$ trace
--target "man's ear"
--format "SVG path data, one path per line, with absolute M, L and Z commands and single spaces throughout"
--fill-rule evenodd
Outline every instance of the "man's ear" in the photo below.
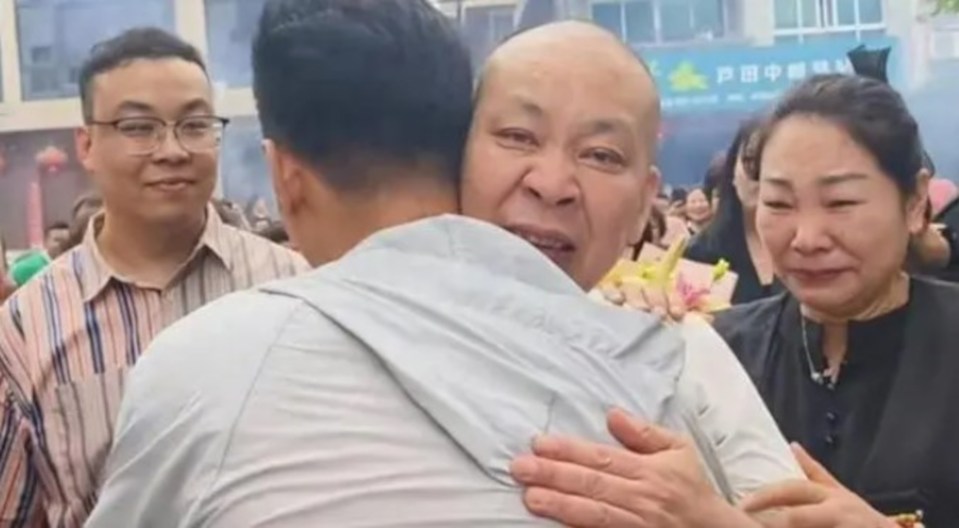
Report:
M 641 206 L 640 206 L 633 230 L 630 234 L 629 241 L 630 245 L 636 245 L 641 241 L 647 224 L 648 224 L 654 202 L 661 188 L 662 182 L 662 177 L 658 168 L 655 165 L 650 167 L 645 177 L 645 181 L 639 198 Z
M 931 179 L 931 173 L 926 169 L 922 169 L 917 176 L 915 191 L 909 199 L 907 203 L 907 223 L 910 234 L 914 236 L 923 232 L 931 219 L 927 217 L 927 212 L 931 206 L 929 198 L 929 183 Z
M 79 161 L 88 174 L 94 172 L 91 153 L 93 146 L 93 140 L 90 128 L 86 126 L 82 126 L 75 129 L 74 136 L 75 149 Z
M 271 178 L 278 206 L 284 217 L 294 215 L 302 204 L 304 191 L 302 178 L 304 175 L 299 163 L 290 153 L 269 139 L 265 139 L 262 144 L 264 153 Z

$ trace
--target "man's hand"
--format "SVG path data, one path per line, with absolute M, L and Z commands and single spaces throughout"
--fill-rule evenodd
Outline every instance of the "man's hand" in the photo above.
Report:
M 746 500 L 741 506 L 744 511 L 761 517 L 769 516 L 763 524 L 769 528 L 897 528 L 897 524 L 873 509 L 864 501 L 841 485 L 830 473 L 798 445 L 794 445 L 793 450 L 809 481 L 792 481 L 767 487 Z
M 567 438 L 543 437 L 534 441 L 534 455 L 517 457 L 512 466 L 513 477 L 528 488 L 524 496 L 527 507 L 536 515 L 556 520 L 568 526 L 587 528 L 599 527 L 676 528 L 748 528 L 756 525 L 746 515 L 725 503 L 713 490 L 704 473 L 695 450 L 686 440 L 652 425 L 641 422 L 620 411 L 612 411 L 607 418 L 610 432 L 629 450 Z
M 677 292 L 668 292 L 664 287 L 646 286 L 635 284 L 627 284 L 619 287 L 609 286 L 601 287 L 600 290 L 606 300 L 615 305 L 651 313 L 664 320 L 678 322 L 683 320 L 687 312 L 685 305 Z

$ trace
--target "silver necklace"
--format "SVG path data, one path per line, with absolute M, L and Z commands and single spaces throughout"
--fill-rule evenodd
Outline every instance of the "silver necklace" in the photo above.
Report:
M 802 341 L 805 358 L 809 369 L 811 382 L 824 387 L 827 383 L 827 377 L 824 372 L 817 369 L 813 361 L 808 342 L 807 323 L 805 318 L 800 312 L 801 329 Z M 828 382 L 829 388 L 835 388 L 835 379 L 828 376 Z

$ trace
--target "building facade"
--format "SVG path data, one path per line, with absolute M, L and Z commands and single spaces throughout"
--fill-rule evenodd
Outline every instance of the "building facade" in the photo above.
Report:
M 697 183 L 713 155 L 722 148 L 739 121 L 765 106 L 794 81 L 815 72 L 848 71 L 845 52 L 859 43 L 895 47 L 893 76 L 897 85 L 911 89 L 956 69 L 946 80 L 959 79 L 959 68 L 950 68 L 959 56 L 959 18 L 928 17 L 930 0 L 432 0 L 460 27 L 478 65 L 501 40 L 518 29 L 550 20 L 573 18 L 594 20 L 643 54 L 655 74 L 662 94 L 665 116 L 660 162 L 670 183 L 685 185 Z M 256 22 L 265 0 L 0 0 L 0 223 L 11 246 L 22 247 L 35 241 L 43 225 L 62 219 L 76 195 L 86 186 L 86 178 L 74 158 L 71 130 L 82 123 L 76 78 L 79 66 L 92 44 L 136 25 L 156 25 L 175 32 L 198 47 L 208 59 L 215 88 L 218 112 L 231 119 L 223 145 L 219 192 L 247 208 L 259 200 L 272 202 L 251 90 L 250 49 Z M 958 131 L 944 125 L 933 127 L 944 140 L 944 152 L 959 157 L 951 145 Z M 944 113 L 931 108 L 929 114 L 941 120 Z M 940 97 L 954 93 L 940 88 Z M 938 86 L 952 86 L 940 78 Z
M 255 25 L 265 0 L 0 0 L 0 225 L 7 243 L 16 249 L 37 243 L 44 225 L 66 219 L 73 199 L 87 187 L 87 180 L 75 157 L 71 131 L 82 123 L 77 81 L 78 68 L 94 43 L 134 26 L 152 25 L 173 31 L 199 48 L 207 59 L 215 87 L 217 112 L 230 119 L 222 149 L 219 192 L 246 207 L 260 200 L 273 202 L 265 164 L 260 153 L 260 139 L 251 89 L 250 51 Z
M 481 61 L 494 46 L 512 32 L 549 19 L 587 19 L 610 30 L 643 56 L 654 72 L 663 101 L 664 115 L 660 163 L 668 183 L 688 186 L 700 182 L 711 159 L 726 145 L 738 123 L 765 108 L 793 83 L 812 74 L 852 71 L 846 53 L 862 43 L 869 48 L 893 47 L 889 74 L 893 83 L 907 95 L 928 86 L 934 70 L 942 70 L 941 62 L 959 56 L 959 20 L 931 16 L 933 0 L 439 0 L 444 11 L 459 22 L 476 61 Z M 941 118 L 943 112 L 927 112 Z

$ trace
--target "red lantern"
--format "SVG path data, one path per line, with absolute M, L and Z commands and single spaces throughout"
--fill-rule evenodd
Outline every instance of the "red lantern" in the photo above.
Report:
M 36 154 L 35 160 L 41 173 L 53 175 L 57 174 L 64 169 L 68 161 L 68 155 L 62 150 L 52 145 L 46 147 Z

